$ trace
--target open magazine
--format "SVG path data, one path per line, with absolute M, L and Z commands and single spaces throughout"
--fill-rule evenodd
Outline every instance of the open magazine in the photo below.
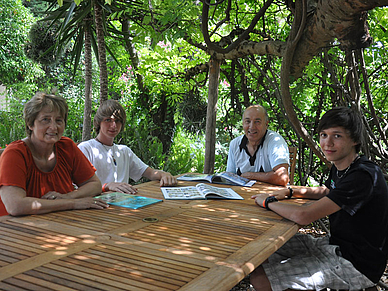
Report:
M 108 203 L 109 204 L 124 207 L 133 209 L 137 209 L 142 207 L 160 202 L 164 201 L 163 200 L 134 195 L 117 192 L 109 192 L 111 193 L 107 193 L 94 197 L 100 199 Z
M 191 173 L 183 175 L 177 178 L 178 180 L 189 181 L 197 181 L 221 184 L 234 185 L 247 187 L 251 187 L 256 181 L 254 180 L 250 180 L 246 178 L 240 176 L 234 173 L 228 172 L 221 172 L 223 173 L 211 175 L 209 174 Z
M 245 199 L 238 194 L 231 188 L 222 188 L 200 183 L 195 186 L 177 187 L 162 187 L 161 189 L 165 199 L 195 200 L 198 199 L 230 199 L 241 200 Z

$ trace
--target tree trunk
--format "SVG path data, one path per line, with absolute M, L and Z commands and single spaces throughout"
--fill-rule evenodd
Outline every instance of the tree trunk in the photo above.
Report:
M 100 71 L 100 104 L 108 99 L 108 76 L 107 72 L 106 53 L 105 39 L 104 35 L 103 20 L 103 13 L 102 8 L 97 1 L 94 1 L 95 22 L 96 28 L 97 39 L 98 49 L 98 59 Z
M 306 19 L 307 24 L 301 34 L 300 39 L 296 47 L 290 66 L 290 74 L 298 78 L 302 75 L 302 71 L 312 58 L 321 52 L 323 48 L 329 46 L 337 38 L 342 49 L 354 49 L 366 47 L 370 45 L 371 40 L 367 23 L 367 11 L 377 7 L 383 7 L 388 5 L 388 0 L 375 0 L 371 1 L 359 0 L 327 0 L 325 1 L 309 1 L 309 5 L 316 2 L 315 6 L 309 7 L 308 15 Z M 208 13 L 209 5 L 204 2 L 202 14 L 202 33 L 206 43 L 207 47 L 193 41 L 186 36 L 185 40 L 203 50 L 209 55 L 220 60 L 241 58 L 250 55 L 270 55 L 282 57 L 285 53 L 286 43 L 278 40 L 253 41 L 248 38 L 242 40 L 242 36 L 232 42 L 225 48 L 221 46 L 217 47 L 217 43 L 211 41 L 209 37 L 208 26 L 207 22 L 209 17 Z M 253 17 L 252 22 L 256 20 L 262 16 L 271 1 L 267 1 L 259 12 Z M 251 24 L 244 32 L 241 36 L 246 34 L 254 28 Z M 294 9 L 295 13 L 302 13 L 298 9 Z M 297 3 L 302 1 L 289 1 Z M 212 31 L 213 35 L 218 33 Z
M 147 89 L 144 83 L 144 79 L 143 76 L 138 73 L 139 63 L 139 59 L 137 53 L 133 44 L 129 36 L 129 25 L 128 20 L 125 19 L 121 21 L 124 40 L 126 50 L 130 56 L 136 79 L 137 85 L 141 95 L 141 101 L 143 105 L 148 106 L 149 104 L 149 97 Z
M 85 98 L 84 111 L 83 126 L 82 139 L 83 141 L 91 139 L 91 116 L 92 94 L 92 54 L 91 39 L 90 22 L 89 18 L 85 23 L 85 43 L 84 41 L 85 49 Z
M 295 50 L 301 35 L 301 31 L 305 28 L 306 12 L 306 0 L 302 0 L 303 3 L 296 1 L 296 11 L 299 11 L 299 13 L 295 15 L 294 20 L 290 34 L 287 43 L 286 52 L 284 56 L 282 61 L 281 74 L 281 85 L 282 99 L 288 119 L 289 119 L 294 129 L 298 136 L 304 139 L 307 144 L 320 159 L 326 163 L 326 165 L 330 167 L 330 164 L 324 156 L 317 144 L 309 134 L 303 125 L 299 120 L 293 107 L 293 103 L 291 97 L 289 89 L 290 75 L 290 70 Z
M 210 174 L 214 173 L 215 153 L 216 129 L 216 118 L 217 108 L 218 92 L 220 73 L 220 60 L 211 59 L 209 63 L 209 78 L 208 101 L 207 111 L 206 128 L 206 133 L 205 156 L 204 173 Z
M 337 38 L 340 45 L 343 50 L 361 48 L 369 46 L 372 40 L 369 34 L 366 15 L 367 11 L 376 7 L 380 7 L 388 5 L 388 0 L 376 0 L 372 1 L 356 0 L 349 1 L 347 0 L 328 0 L 326 1 L 318 1 L 315 10 L 307 20 L 307 25 L 306 25 L 300 40 L 296 47 L 291 66 L 291 74 L 297 77 L 301 75 L 303 69 L 315 55 L 321 52 L 322 48 L 328 46 Z

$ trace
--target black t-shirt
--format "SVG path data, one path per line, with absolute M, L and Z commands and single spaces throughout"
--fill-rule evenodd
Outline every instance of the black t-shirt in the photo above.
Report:
M 365 275 L 373 282 L 378 282 L 384 271 L 387 263 L 388 233 L 388 187 L 381 170 L 377 165 L 362 156 L 352 164 L 347 172 L 344 171 L 337 173 L 337 168 L 333 165 L 328 179 L 325 184 L 330 190 L 327 196 L 329 198 L 342 208 L 341 210 L 329 216 L 331 237 L 329 242 L 334 245 L 339 245 L 343 257 L 351 262 L 355 268 Z

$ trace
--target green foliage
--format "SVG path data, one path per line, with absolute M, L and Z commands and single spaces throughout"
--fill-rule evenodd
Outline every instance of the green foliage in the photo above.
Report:
M 113 1 L 111 6 L 106 6 L 106 13 L 112 12 L 106 24 L 107 31 L 115 38 L 107 38 L 106 42 L 116 58 L 108 55 L 109 83 L 109 97 L 120 100 L 127 112 L 127 122 L 124 132 L 120 134 L 116 142 L 129 145 L 139 157 L 152 167 L 167 170 L 174 174 L 203 171 L 205 147 L 204 134 L 207 97 L 208 67 L 190 75 L 192 67 L 209 62 L 209 56 L 199 48 L 204 45 L 201 30 L 201 2 L 168 0 L 135 2 L 130 5 L 122 1 Z M 299 157 L 297 163 L 297 184 L 320 184 L 324 181 L 327 169 L 312 153 L 305 143 L 297 136 L 288 121 L 278 93 L 280 89 L 280 73 L 282 59 L 269 56 L 256 56 L 222 61 L 218 101 L 215 172 L 225 171 L 229 144 L 232 138 L 242 134 L 241 115 L 246 106 L 253 104 L 262 104 L 267 108 L 270 118 L 270 129 L 277 131 L 285 138 L 288 144 L 299 147 Z M 28 99 L 38 90 L 50 91 L 54 87 L 66 98 L 70 109 L 69 120 L 65 134 L 77 141 L 81 140 L 83 114 L 84 75 L 82 63 L 82 44 L 70 48 L 56 66 L 46 66 L 46 76 L 35 80 L 34 86 L 20 83 L 12 87 L 9 113 L 1 112 L 1 147 L 13 140 L 24 136 L 24 126 L 20 113 L 22 109 L 20 103 L 24 99 Z M 349 69 L 345 61 L 345 56 L 338 46 L 333 45 L 311 61 L 304 71 L 303 76 L 289 85 L 297 116 L 315 140 L 318 119 L 325 111 L 342 103 L 349 95 L 348 75 Z M 387 79 L 387 17 L 386 8 L 378 8 L 370 11 L 369 22 L 374 42 L 371 47 L 364 50 L 369 83 L 376 112 L 382 125 L 386 126 L 388 108 Z M 222 9 L 215 9 L 215 4 L 209 8 L 209 30 L 214 32 L 210 37 L 213 42 L 219 41 L 233 30 L 247 27 L 252 19 L 252 15 L 261 9 L 263 1 L 240 0 L 231 2 L 230 19 L 224 21 L 227 1 L 217 2 Z M 250 40 L 260 41 L 267 39 L 286 40 L 291 26 L 292 15 L 282 2 L 275 2 L 267 11 L 265 19 L 260 19 L 254 30 L 249 36 Z M 74 19 L 64 31 L 63 36 L 71 45 L 79 40 L 84 31 L 77 29 L 87 10 L 92 12 L 89 1 L 81 1 Z M 129 38 L 135 46 L 139 57 L 138 68 L 131 63 L 131 57 L 123 45 L 120 20 L 129 20 Z M 97 110 L 99 103 L 98 82 L 98 67 L 94 62 L 93 83 L 93 113 Z M 378 142 L 378 134 L 363 91 L 361 105 L 373 131 L 377 137 L 374 143 Z M 77 58 L 81 60 L 79 70 L 71 71 L 71 51 L 77 51 Z M 70 3 L 66 2 L 60 11 L 67 12 Z M 139 88 L 138 76 L 142 77 L 144 89 Z M 197 42 L 196 46 L 190 45 L 186 40 Z M 19 35 L 16 31 L 14 37 L 18 40 Z M 330 71 L 325 62 L 331 65 Z
M 173 43 L 180 40 L 187 35 L 194 39 L 200 39 L 200 34 L 198 28 L 201 5 L 195 1 L 185 0 L 170 0 L 166 1 L 144 1 L 138 4 L 142 5 L 136 8 L 130 7 L 126 8 L 125 13 L 131 15 L 135 15 L 136 17 L 133 24 L 130 29 L 133 33 L 134 37 L 133 42 L 142 44 L 147 42 L 151 38 L 152 40 L 151 45 L 153 48 L 161 41 L 169 40 Z M 151 10 L 157 10 L 156 14 Z M 140 18 L 141 23 L 137 22 Z
M 207 103 L 203 96 L 197 88 L 193 88 L 187 91 L 182 101 L 179 105 L 179 111 L 181 115 L 182 121 L 182 125 L 185 131 L 190 132 L 198 132 L 204 134 L 206 126 Z
M 0 110 L 0 147 L 4 147 L 13 141 L 24 138 L 26 136 L 24 119 L 23 115 L 23 111 L 24 105 L 30 98 L 25 96 L 32 96 L 36 90 L 36 86 L 34 84 L 22 83 L 16 83 L 12 87 L 8 88 L 6 98 L 6 105 L 5 103 L 6 110 Z
M 33 21 L 33 17 L 29 11 L 22 4 L 21 0 L 0 0 L 0 80 L 0 84 L 10 85 L 22 81 L 31 81 L 36 76 L 42 73 L 39 68 L 40 67 L 27 59 L 24 53 L 24 45 L 28 39 L 28 32 Z
M 3 148 L 13 141 L 20 139 L 25 136 L 25 132 L 24 121 L 22 113 L 22 106 L 18 106 L 14 103 L 12 106 L 12 112 L 0 111 L 0 148 Z
M 23 0 L 23 6 L 29 9 L 31 13 L 32 13 L 34 17 L 40 17 L 43 15 L 43 11 L 46 11 L 48 7 L 48 4 L 39 0 Z
M 82 141 L 82 133 L 84 110 L 84 98 L 82 98 L 83 94 L 84 94 L 84 90 L 83 86 L 69 85 L 65 87 L 63 92 L 61 92 L 61 96 L 65 98 L 67 102 L 69 109 L 69 113 L 68 120 L 66 128 L 64 135 L 69 137 L 76 142 Z
M 191 172 L 196 172 L 203 173 L 204 163 L 205 141 L 202 135 L 194 136 L 190 135 L 183 131 L 182 131 L 175 134 L 174 142 L 170 152 L 170 156 L 167 162 L 167 167 L 172 173 L 177 174 Z
M 24 104 L 27 101 L 39 91 L 58 94 L 65 98 L 69 107 L 69 114 L 67 126 L 64 134 L 77 142 L 82 141 L 82 132 L 84 108 L 84 71 L 77 71 L 76 75 L 72 77 L 72 69 L 69 56 L 65 54 L 60 60 L 57 66 L 49 67 L 46 68 L 46 74 L 44 78 L 37 78 L 33 84 L 24 82 L 14 84 L 11 86 L 7 87 L 7 105 L 4 111 L 0 111 L 1 115 L 1 125 L 5 128 L 13 128 L 9 131 L 5 130 L 1 130 L 0 145 L 3 147 L 13 141 L 25 137 L 24 122 L 22 114 Z M 94 62 L 93 85 L 94 96 L 98 95 L 98 70 L 95 60 Z M 99 99 L 96 96 L 95 102 L 95 107 L 98 106 Z
M 26 46 L 25 51 L 27 56 L 34 61 L 43 65 L 50 65 L 55 63 L 60 57 L 59 52 L 50 49 L 55 45 L 56 41 L 57 25 L 52 26 L 51 23 L 46 21 L 47 22 L 37 22 L 33 24 L 30 30 L 29 36 L 30 42 Z

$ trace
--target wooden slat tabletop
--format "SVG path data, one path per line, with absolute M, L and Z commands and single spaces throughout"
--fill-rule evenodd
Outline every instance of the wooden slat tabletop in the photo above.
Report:
M 253 270 L 297 232 L 299 226 L 271 212 L 256 206 L 250 196 L 256 193 L 268 193 L 280 187 L 258 183 L 252 188 L 232 187 L 244 200 L 168 200 L 136 210 L 120 207 L 112 206 L 105 210 L 77 210 L 22 217 L 0 217 L 0 290 L 210 290 L 229 290 Z M 139 195 L 153 198 L 164 199 L 157 181 L 137 185 Z M 157 222 L 151 223 L 144 221 L 143 218 L 156 218 Z M 179 181 L 179 186 L 190 185 L 194 183 Z

